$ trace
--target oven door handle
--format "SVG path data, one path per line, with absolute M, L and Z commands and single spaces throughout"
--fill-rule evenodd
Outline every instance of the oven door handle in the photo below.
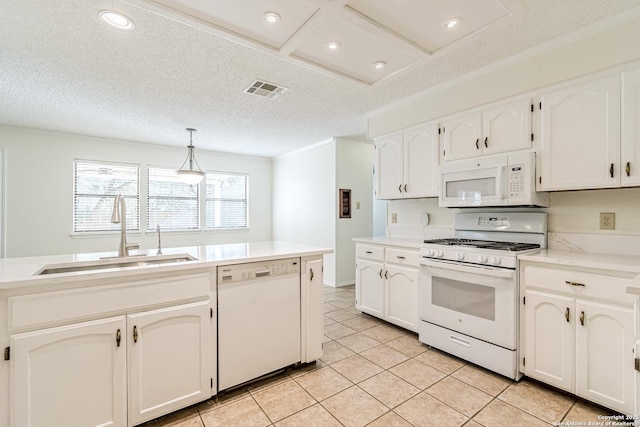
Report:
M 466 264 L 452 263 L 445 261 L 433 261 L 429 259 L 423 258 L 419 261 L 421 265 L 427 267 L 438 268 L 440 269 L 480 275 L 493 277 L 510 279 L 514 277 L 515 271 L 510 269 L 486 267 L 482 266 L 474 266 Z

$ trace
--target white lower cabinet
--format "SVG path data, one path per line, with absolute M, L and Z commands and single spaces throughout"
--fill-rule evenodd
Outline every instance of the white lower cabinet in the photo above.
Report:
M 92 286 L 13 296 L 8 298 L 10 330 L 15 329 L 9 337 L 9 366 L 10 427 L 42 427 L 133 426 L 204 400 L 214 394 L 215 356 L 215 317 L 210 301 L 211 273 L 197 274 Z M 55 302 L 48 311 L 41 311 L 42 307 Z M 84 320 L 89 312 L 95 320 Z M 114 313 L 118 315 L 101 318 Z
M 384 318 L 384 263 L 358 259 L 356 261 L 356 308 L 366 313 L 380 318 Z
M 208 398 L 211 394 L 211 382 L 209 352 L 211 335 L 209 325 L 210 311 L 208 301 L 112 318 L 15 335 L 11 337 L 13 367 L 11 380 L 12 412 L 12 426 L 21 427 L 121 426 L 136 425 Z
M 380 318 L 409 330 L 416 332 L 418 327 L 417 298 L 419 274 L 417 249 L 400 249 L 396 247 L 387 247 L 379 245 L 373 245 L 357 244 L 356 249 L 356 308 L 366 313 Z
M 128 334 L 127 342 L 128 350 L 129 392 L 129 424 L 136 425 L 206 399 L 211 395 L 212 379 L 210 372 L 210 310 L 208 301 L 201 302 L 134 314 L 127 316 Z
M 635 410 L 634 353 L 636 317 L 637 306 L 633 297 L 625 294 L 626 284 L 624 279 L 602 275 L 567 270 L 542 268 L 526 265 L 522 268 L 525 288 L 523 338 L 524 374 L 609 408 L 628 414 L 633 414 Z
M 10 387 L 11 411 L 10 422 L 12 427 L 46 427 L 127 426 L 127 390 L 125 316 L 106 319 L 35 331 L 11 336 L 11 370 Z

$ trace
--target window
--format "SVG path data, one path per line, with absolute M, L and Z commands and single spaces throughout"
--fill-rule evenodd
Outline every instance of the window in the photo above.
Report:
M 111 218 L 115 196 L 120 193 L 124 196 L 127 214 L 127 220 L 126 229 L 131 230 L 139 230 L 139 168 L 135 165 L 113 164 L 76 160 L 74 164 L 74 187 L 73 232 L 96 232 L 118 230 L 121 225 L 111 223 Z
M 205 228 L 210 229 L 237 228 L 244 228 L 248 226 L 247 203 L 247 198 L 248 176 L 244 174 L 236 174 L 217 172 L 213 172 L 206 175 L 206 221 Z
M 148 171 L 148 205 L 147 230 L 154 230 L 158 224 L 162 230 L 191 230 L 200 228 L 200 210 L 199 185 L 188 185 L 179 180 L 175 170 L 150 167 Z

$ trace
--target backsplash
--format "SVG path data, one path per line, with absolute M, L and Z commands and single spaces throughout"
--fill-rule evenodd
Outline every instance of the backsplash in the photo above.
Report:
M 552 248 L 614 253 L 640 253 L 640 188 L 631 188 L 554 192 L 550 193 L 550 208 L 502 208 L 503 211 L 527 211 L 544 212 L 548 214 L 548 246 Z M 420 239 L 446 237 L 453 235 L 453 222 L 454 214 L 462 209 L 450 209 L 438 207 L 438 198 L 423 198 L 425 199 L 391 200 L 387 202 L 387 214 L 386 235 L 390 237 L 415 238 Z M 599 216 L 600 212 L 615 212 L 615 230 L 599 230 Z M 421 222 L 422 213 L 429 214 L 429 224 L 424 227 Z M 395 214 L 396 223 L 392 222 Z M 492 209 L 482 209 L 488 211 Z

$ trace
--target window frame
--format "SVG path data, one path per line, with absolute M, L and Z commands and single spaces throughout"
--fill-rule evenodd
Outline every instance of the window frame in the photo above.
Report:
M 241 172 L 215 171 L 206 171 L 206 174 L 203 180 L 204 184 L 201 190 L 203 192 L 204 202 L 202 205 L 203 212 L 202 219 L 202 230 L 214 232 L 217 231 L 246 230 L 250 229 L 250 200 L 249 196 L 250 180 L 249 181 L 250 174 Z M 232 199 L 235 200 L 244 201 L 245 207 L 245 226 L 227 227 L 207 227 L 207 205 L 209 201 L 207 196 L 206 181 L 209 175 L 243 176 L 245 180 L 244 191 L 244 199 Z
M 76 236 L 86 236 L 100 234 L 112 234 L 120 232 L 120 225 L 115 225 L 109 229 L 78 230 L 76 227 L 77 209 L 77 197 L 92 197 L 89 193 L 80 195 L 77 191 L 77 181 L 78 183 L 77 168 L 78 164 L 92 164 L 98 167 L 116 167 L 135 168 L 136 174 L 136 181 L 135 186 L 136 192 L 136 196 L 124 195 L 125 203 L 130 202 L 126 205 L 129 209 L 132 200 L 137 200 L 137 214 L 134 221 L 138 228 L 131 228 L 127 227 L 127 232 L 138 233 L 142 231 L 141 227 L 142 201 L 140 200 L 141 186 L 141 169 L 140 164 L 135 163 L 117 162 L 109 161 L 74 158 L 72 162 L 72 198 L 71 202 L 72 206 L 71 231 L 71 235 Z M 102 194 L 101 197 L 109 197 L 112 201 L 111 206 L 117 193 L 112 195 L 108 194 Z M 127 219 L 131 222 L 132 215 L 128 215 Z

